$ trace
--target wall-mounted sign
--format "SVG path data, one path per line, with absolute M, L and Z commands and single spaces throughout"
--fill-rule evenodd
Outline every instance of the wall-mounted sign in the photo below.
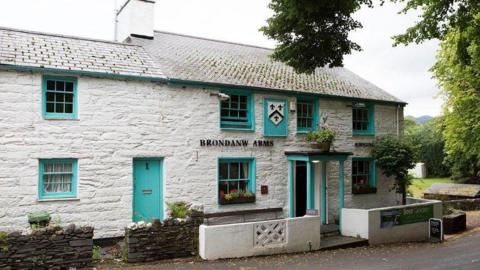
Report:
M 261 185 L 261 194 L 264 195 L 268 194 L 268 186 L 266 185 Z
M 433 216 L 433 205 L 427 205 L 423 206 L 409 207 L 401 208 L 397 208 L 380 211 L 381 218 L 380 223 L 380 228 L 387 228 L 399 225 L 401 225 L 422 222 L 428 222 Z
M 431 218 L 429 221 L 429 238 L 431 242 L 442 242 L 443 240 L 443 223 L 442 219 Z
M 356 147 L 373 147 L 373 143 L 369 142 L 357 142 L 353 145 Z
M 306 215 L 311 216 L 318 216 L 319 214 L 319 213 L 318 209 L 307 209 L 306 211 Z
M 263 103 L 264 109 L 263 121 L 264 125 L 263 130 L 265 136 L 284 137 L 288 136 L 288 109 L 287 100 L 270 99 L 266 98 Z
M 271 140 L 254 140 L 252 144 L 250 144 L 250 141 L 246 139 L 200 139 L 200 146 L 205 147 L 247 147 L 251 145 L 254 147 L 273 147 L 275 143 Z

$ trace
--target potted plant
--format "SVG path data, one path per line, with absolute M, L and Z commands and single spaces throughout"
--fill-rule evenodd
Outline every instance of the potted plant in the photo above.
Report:
M 222 205 L 234 204 L 245 203 L 251 203 L 255 202 L 255 194 L 251 192 L 240 190 L 232 189 L 229 193 L 225 194 L 223 192 L 220 194 L 220 198 L 219 203 Z
M 326 124 L 327 118 L 329 117 L 326 116 L 322 117 L 322 123 L 318 125 L 319 129 L 315 131 L 311 131 L 306 134 L 306 140 L 311 143 L 312 147 L 318 149 L 322 152 L 329 152 L 330 150 L 331 145 L 334 140 L 336 136 L 336 132 Z

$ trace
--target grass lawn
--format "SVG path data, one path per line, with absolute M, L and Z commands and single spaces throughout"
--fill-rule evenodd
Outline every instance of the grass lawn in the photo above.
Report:
M 453 181 L 449 178 L 427 178 L 425 179 L 414 179 L 412 180 L 412 184 L 409 186 L 408 191 L 412 196 L 416 198 L 420 198 L 423 196 L 423 192 L 434 183 L 453 183 Z

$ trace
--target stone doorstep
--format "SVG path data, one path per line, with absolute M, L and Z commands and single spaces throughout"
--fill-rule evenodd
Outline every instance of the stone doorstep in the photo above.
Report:
M 320 241 L 320 250 L 328 250 L 335 249 L 350 248 L 364 246 L 368 246 L 368 240 L 366 239 L 358 238 L 343 236 L 338 235 L 338 236 L 323 237 Z

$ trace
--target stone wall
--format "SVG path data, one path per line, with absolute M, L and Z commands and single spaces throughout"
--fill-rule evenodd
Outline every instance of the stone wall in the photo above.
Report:
M 476 210 L 480 210 L 480 199 L 463 199 L 461 200 L 460 200 L 443 201 L 443 205 L 444 209 L 456 209 L 466 211 Z
M 176 219 L 168 219 L 163 222 L 156 220 L 152 223 L 138 223 L 131 228 L 126 228 L 125 235 L 126 246 L 128 254 L 127 262 L 148 262 L 158 260 L 193 256 L 198 255 L 199 227 L 203 222 L 203 218 L 201 214 L 197 214 L 183 221 Z
M 57 227 L 49 227 L 37 230 L 28 235 L 24 235 L 19 232 L 14 232 L 7 234 L 0 233 L 0 269 L 62 269 L 90 267 L 92 265 L 93 231 L 93 227 L 76 227 L 72 224 L 65 228 Z
M 217 93 L 219 89 L 207 88 L 182 87 L 151 82 L 101 79 L 82 76 L 78 78 L 78 120 L 47 120 L 42 117 L 41 74 L 0 71 L 0 160 L 0 206 L 0 230 L 6 230 L 23 228 L 27 222 L 26 214 L 44 210 L 52 214 L 53 219 L 59 217 L 63 222 L 83 225 L 95 224 L 95 238 L 123 236 L 125 225 L 132 221 L 133 180 L 132 171 L 134 157 L 161 157 L 164 161 L 163 175 L 164 187 L 163 209 L 167 209 L 165 202 L 184 201 L 203 206 L 206 213 L 279 207 L 284 209 L 283 218 L 288 212 L 288 163 L 284 151 L 311 149 L 303 134 L 297 134 L 296 112 L 288 112 L 288 136 L 284 138 L 267 138 L 274 141 L 274 147 L 201 147 L 198 139 L 234 139 L 263 140 L 263 101 L 265 97 L 285 99 L 295 103 L 295 95 L 266 91 L 258 91 L 253 95 L 255 104 L 255 132 L 223 131 L 219 128 L 219 99 L 211 93 Z M 218 157 L 254 157 L 256 161 L 256 200 L 255 204 L 231 205 L 219 205 L 217 201 L 218 186 L 217 165 Z M 78 158 L 78 193 L 76 199 L 42 200 L 38 198 L 39 160 L 50 158 Z M 351 101 L 319 98 L 320 112 L 329 114 L 328 123 L 338 129 L 338 137 L 334 144 L 336 151 L 351 151 L 356 156 L 368 156 L 370 148 L 366 147 L 354 147 L 355 142 L 372 142 L 375 136 L 352 136 L 351 123 Z M 395 195 L 388 191 L 394 181 L 377 173 L 378 192 L 374 194 L 351 195 L 351 164 L 348 160 L 345 164 L 345 202 L 348 207 L 386 205 L 395 202 Z M 376 135 L 396 134 L 396 105 L 375 104 Z M 338 163 L 328 162 L 328 188 L 330 215 L 338 215 Z M 260 194 L 260 185 L 268 185 L 269 194 Z M 400 128 L 404 116 L 400 111 Z

